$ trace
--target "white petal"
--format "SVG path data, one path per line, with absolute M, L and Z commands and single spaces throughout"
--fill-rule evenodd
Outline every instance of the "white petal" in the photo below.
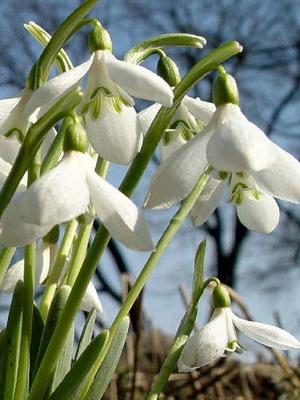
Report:
M 196 202 L 190 213 L 192 219 L 193 225 L 200 225 L 204 223 L 210 217 L 217 207 L 221 200 L 227 185 L 227 181 L 222 181 L 210 178 L 205 186 L 203 191 Z
M 10 138 L 6 138 L 6 137 L 0 135 L 0 157 L 5 161 L 11 164 L 13 164 L 21 146 L 18 140 L 14 137 Z
M 142 131 L 144 135 L 146 134 L 156 115 L 161 107 L 161 105 L 157 103 L 156 103 L 151 106 L 146 108 L 140 112 L 138 113 L 138 117 Z
M 132 107 L 123 106 L 121 112 L 119 113 L 113 110 L 105 100 L 100 116 L 95 121 L 89 116 L 87 116 L 86 125 L 87 133 L 90 141 L 93 147 L 100 156 L 105 159 L 119 164 L 128 165 L 136 155 L 140 147 L 140 141 L 142 136 L 135 109 Z
M 103 308 L 101 303 L 96 289 L 93 283 L 89 282 L 87 289 L 83 298 L 80 306 L 80 310 L 88 312 L 95 308 L 98 313 L 102 314 L 103 312 Z
M 75 151 L 65 155 L 58 166 L 40 178 L 30 186 L 30 188 L 15 197 L 8 206 L 4 212 L 0 222 L 0 244 L 4 246 L 19 246 L 27 244 L 43 236 L 55 225 L 72 219 L 85 212 L 89 202 L 89 191 L 86 180 L 84 171 Z
M 39 107 L 43 107 L 43 112 L 44 114 L 54 102 L 69 89 L 78 84 L 83 77 L 88 71 L 91 65 L 93 60 L 93 56 L 91 56 L 87 62 L 83 63 L 71 70 L 63 73 L 59 75 L 47 82 L 38 89 L 33 93 L 25 108 L 25 115 L 29 116 Z
M 226 326 L 226 321 L 224 309 L 220 308 L 215 310 L 211 320 L 202 328 L 188 339 L 184 347 L 178 362 L 178 368 L 179 372 L 187 372 L 213 362 L 224 354 L 228 341 Z
M 3 292 L 7 293 L 11 293 L 13 292 L 16 285 L 19 280 L 23 280 L 24 270 L 24 259 L 21 259 L 21 260 L 14 264 L 7 270 L 5 274 L 2 282 L 0 286 L 0 291 Z
M 187 96 L 185 96 L 182 102 L 188 109 L 189 112 L 202 121 L 206 124 L 209 122 L 216 109 L 215 105 L 213 103 L 200 100 L 200 98 L 194 98 Z
M 0 185 L 2 185 L 5 181 L 12 167 L 9 163 L 0 158 Z M 27 172 L 23 177 L 17 189 L 18 191 L 22 191 L 26 190 L 27 186 Z
M 205 154 L 206 152 L 206 146 L 212 132 L 206 127 L 201 133 L 197 135 L 176 151 L 161 164 L 151 181 L 146 198 L 145 206 L 151 208 L 162 208 L 169 207 L 175 203 L 179 202 L 189 194 L 199 178 L 207 163 Z
M 234 172 L 245 171 L 258 171 L 266 168 L 273 164 L 276 159 L 276 155 L 273 146 L 273 144 L 259 128 L 247 120 L 237 105 L 229 104 L 219 107 L 213 116 L 210 123 L 214 125 L 215 132 L 208 144 L 207 149 L 207 158 L 210 165 L 219 170 Z
M 131 95 L 140 98 L 157 102 L 167 107 L 172 106 L 173 97 L 173 93 L 170 87 L 162 78 L 145 68 L 137 65 L 131 64 L 127 62 L 118 60 L 110 54 L 107 54 L 105 60 L 110 78 L 127 92 Z
M 41 244 L 37 246 L 36 260 L 36 285 L 39 285 L 43 283 L 43 282 L 47 277 L 49 272 L 50 264 L 50 246 L 47 244 L 41 243 L 43 244 Z
M 131 200 L 99 176 L 91 169 L 87 175 L 87 179 L 89 184 L 92 202 L 101 221 L 115 239 L 119 240 L 121 242 L 126 246 L 130 248 L 142 251 L 149 251 L 153 249 L 153 245 L 147 225 L 140 211 Z
M 21 99 L 21 97 L 15 97 L 17 98 L 12 98 L 4 99 L 0 100 L 0 126 L 3 124 L 8 117 L 10 113 L 13 109 L 19 102 Z
M 267 346 L 283 350 L 300 349 L 300 341 L 290 334 L 284 330 L 280 328 L 262 323 L 245 320 L 238 317 L 231 311 L 233 321 L 235 326 L 243 333 L 252 339 Z
M 271 166 L 264 170 L 253 173 L 253 175 L 259 187 L 264 191 L 275 197 L 295 203 L 300 203 L 300 162 L 290 154 L 273 143 L 273 145 L 277 155 L 276 161 Z
M 253 196 L 245 195 L 241 204 L 237 205 L 237 211 L 238 217 L 242 224 L 249 229 L 257 232 L 266 233 L 270 233 L 277 227 L 279 220 L 280 215 L 278 206 L 276 202 L 272 196 L 263 193 L 261 198 L 257 201 Z
M 181 134 L 178 134 L 177 137 L 170 141 L 169 143 L 165 144 L 162 141 L 160 144 L 160 156 L 161 162 L 163 162 L 170 156 L 187 142 L 182 136 Z
M 28 127 L 28 120 L 24 114 L 24 109 L 31 96 L 33 92 L 32 90 L 26 87 L 21 93 L 21 97 L 18 97 L 14 99 L 9 99 L 16 105 L 11 109 L 9 105 L 10 110 L 10 114 L 3 115 L 3 119 L 1 120 L 0 127 L 0 135 L 4 135 L 8 132 L 14 129 L 20 130 L 22 134 L 25 134 Z

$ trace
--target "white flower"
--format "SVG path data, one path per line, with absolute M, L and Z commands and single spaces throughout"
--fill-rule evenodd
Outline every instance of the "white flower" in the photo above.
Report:
M 186 95 L 172 119 L 170 125 L 164 134 L 160 147 L 160 156 L 162 162 L 197 133 L 203 129 L 203 124 L 207 124 L 210 120 L 216 108 L 214 104 L 209 102 L 203 101 L 198 98 L 194 99 Z M 138 113 L 138 116 L 144 136 L 146 134 L 149 128 L 160 108 L 160 104 L 155 104 Z
M 179 372 L 187 372 L 213 362 L 218 358 L 225 355 L 226 351 L 235 351 L 240 347 L 235 330 L 236 328 L 252 339 L 267 346 L 282 350 L 300 349 L 300 341 L 284 330 L 280 328 L 262 323 L 250 321 L 237 317 L 228 306 L 223 308 L 216 308 L 210 321 L 202 328 L 188 339 L 184 347 L 178 362 L 178 368 Z
M 50 267 L 50 247 L 52 246 L 44 243 L 38 246 L 37 245 L 36 259 L 35 286 L 39 286 L 43 284 L 49 273 Z M 10 267 L 6 272 L 3 278 L 3 280 L 0 286 L 0 291 L 6 293 L 13 293 L 13 292 L 18 281 L 24 279 L 24 259 L 21 259 Z M 92 282 L 90 282 L 81 303 L 80 310 L 89 312 L 94 307 L 98 313 L 101 314 L 103 313 L 103 309 L 96 290 Z
M 103 224 L 115 239 L 120 240 L 125 246 L 142 251 L 149 251 L 154 247 L 145 221 L 138 209 L 131 200 L 95 173 L 90 157 L 79 152 L 72 151 L 65 153 L 60 163 L 52 170 L 33 183 L 26 191 L 19 194 L 13 199 L 5 210 L 0 221 L 0 244 L 7 247 L 24 245 L 44 236 L 53 226 L 70 220 L 86 212 L 91 203 L 95 207 L 96 212 Z
M 267 233 L 272 231 L 278 225 L 279 213 L 278 207 L 273 197 L 296 203 L 300 203 L 300 163 L 292 156 L 268 139 L 260 129 L 248 121 L 237 105 L 227 104 L 218 107 L 210 122 L 201 133 L 197 135 L 168 158 L 159 168 L 152 180 L 146 200 L 146 206 L 154 208 L 167 207 L 180 201 L 188 195 L 208 164 L 215 169 L 206 188 L 200 197 L 192 213 L 193 219 L 196 224 L 203 223 L 216 208 L 223 195 L 227 180 L 231 179 L 229 198 L 237 207 L 238 215 L 242 223 L 250 229 Z
M 41 87 L 34 93 L 25 109 L 28 116 L 38 107 L 58 97 L 67 90 L 80 82 L 84 75 L 88 72 L 88 86 L 82 108 L 82 112 L 85 117 L 85 122 L 88 136 L 92 145 L 99 155 L 105 159 L 121 164 L 129 164 L 140 149 L 142 141 L 142 135 L 134 107 L 134 101 L 131 96 L 158 102 L 168 107 L 172 105 L 173 95 L 172 90 L 163 79 L 145 68 L 116 59 L 108 50 L 99 50 L 94 52 L 88 61 L 54 78 Z

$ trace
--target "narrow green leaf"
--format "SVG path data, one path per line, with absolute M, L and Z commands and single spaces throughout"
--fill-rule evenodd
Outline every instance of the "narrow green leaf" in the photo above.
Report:
M 18 365 L 20 352 L 22 333 L 23 304 L 24 298 L 24 286 L 22 281 L 19 280 L 15 288 L 9 314 L 5 337 L 5 345 L 3 357 L 3 377 L 2 394 L 1 398 L 4 400 L 12 400 L 14 397 L 14 393 L 16 385 L 18 370 Z
M 205 254 L 206 248 L 206 240 L 203 240 L 199 245 L 197 249 L 194 261 L 194 265 L 193 286 L 193 292 L 202 285 L 203 281 L 204 261 Z
M 100 400 L 102 397 L 111 380 L 117 365 L 123 349 L 126 339 L 129 327 L 130 320 L 128 316 L 124 317 L 117 330 L 113 338 L 108 352 L 100 368 L 97 373 L 85 399 L 86 400 Z
M 79 358 L 73 365 L 71 369 L 64 379 L 55 391 L 50 397 L 49 400 L 70 400 L 77 389 L 81 385 L 83 381 L 88 375 L 90 370 L 97 359 L 101 350 L 106 343 L 108 339 L 109 335 L 109 331 L 103 331 L 90 343 L 86 349 Z
M 31 341 L 30 358 L 31 367 L 30 372 L 30 382 L 32 382 L 33 376 L 33 368 L 36 363 L 37 358 L 43 332 L 44 327 L 44 323 L 41 315 L 37 306 L 35 304 L 33 310 L 32 331 Z
M 138 64 L 158 49 L 166 47 L 183 46 L 191 47 L 202 48 L 206 41 L 203 37 L 186 33 L 167 33 L 169 34 L 164 34 L 150 38 L 140 43 L 129 51 L 125 56 L 124 60 L 134 64 Z
M 64 306 L 66 302 L 70 292 L 71 288 L 65 285 L 59 288 L 56 293 L 51 304 L 50 308 L 43 332 L 39 349 L 34 369 L 34 377 L 38 369 L 53 333 Z
M 64 345 L 57 364 L 53 377 L 53 379 L 48 389 L 48 396 L 55 390 L 65 377 L 71 368 L 73 351 L 74 339 L 74 324 L 73 324 L 66 341 Z
M 90 343 L 92 338 L 96 316 L 96 309 L 92 309 L 89 313 L 80 338 L 77 349 L 75 357 L 75 361 L 77 361 L 80 356 L 86 348 Z

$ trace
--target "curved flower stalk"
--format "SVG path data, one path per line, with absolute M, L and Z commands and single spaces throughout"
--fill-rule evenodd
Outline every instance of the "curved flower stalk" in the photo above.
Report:
M 51 245 L 44 243 L 37 247 L 36 270 L 35 279 L 35 283 L 36 287 L 42 285 L 46 279 L 50 270 L 50 250 Z M 0 286 L 0 291 L 6 293 L 13 293 L 16 285 L 19 280 L 23 280 L 24 274 L 24 259 L 21 259 L 10 267 L 5 274 L 2 282 Z M 96 290 L 92 282 L 90 282 L 88 286 L 80 307 L 80 310 L 89 312 L 94 307 L 100 315 L 104 312 Z
M 237 317 L 232 311 L 230 305 L 224 306 L 216 307 L 210 321 L 202 328 L 188 339 L 184 347 L 178 362 L 178 368 L 179 372 L 188 372 L 211 363 L 230 352 L 241 352 L 242 347 L 239 343 L 236 331 L 237 329 L 250 338 L 266 346 L 282 350 L 289 350 L 300 349 L 300 341 L 284 330 L 278 327 L 258 322 L 250 321 Z
M 85 124 L 90 142 L 99 155 L 103 158 L 119 164 L 129 164 L 140 149 L 142 142 L 141 129 L 137 119 L 132 96 L 157 102 L 168 107 L 172 106 L 173 94 L 171 88 L 163 79 L 145 68 L 116 59 L 109 50 L 97 50 L 90 56 L 89 60 L 69 71 L 62 74 L 51 80 L 37 90 L 28 103 L 25 111 L 27 115 L 32 114 L 36 108 L 58 97 L 66 91 L 79 83 L 84 76 L 88 74 L 88 84 L 81 110 L 82 114 L 85 118 Z
M 262 131 L 245 117 L 237 104 L 226 103 L 218 106 L 216 111 L 212 118 L 201 134 L 197 135 L 168 158 L 158 169 L 151 182 L 145 203 L 146 207 L 157 208 L 168 207 L 186 197 L 205 168 L 209 165 L 213 169 L 209 182 L 192 211 L 192 216 L 194 224 L 201 224 L 206 221 L 218 205 L 222 198 L 226 187 L 226 182 L 230 182 L 229 199 L 237 208 L 238 218 L 249 229 L 264 233 L 268 233 L 275 229 L 279 220 L 279 211 L 278 206 L 273 197 L 296 203 L 300 202 L 300 172 L 300 163 L 291 155 L 272 142 Z
M 165 132 L 160 147 L 160 154 L 162 162 L 195 135 L 200 132 L 203 128 L 210 120 L 216 109 L 215 105 L 212 103 L 200 100 L 200 98 L 195 99 L 189 96 L 185 96 L 174 116 L 169 127 Z M 138 116 L 143 133 L 146 134 L 151 124 L 160 108 L 160 104 L 155 104 L 138 113 Z
M 104 225 L 110 232 L 113 237 L 122 242 L 125 246 L 142 251 L 150 251 L 153 246 L 147 225 L 140 212 L 132 201 L 95 173 L 92 160 L 89 156 L 76 151 L 68 151 L 56 167 L 33 183 L 27 190 L 14 198 L 4 212 L 0 221 L 0 245 L 5 246 L 22 246 L 42 237 L 56 225 L 71 220 L 86 212 L 92 202 L 97 214 Z

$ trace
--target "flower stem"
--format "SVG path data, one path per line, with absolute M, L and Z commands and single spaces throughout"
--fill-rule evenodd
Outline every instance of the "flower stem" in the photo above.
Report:
M 6 272 L 9 266 L 11 260 L 15 252 L 16 248 L 14 247 L 11 247 L 7 248 L 3 248 L 0 252 L 0 286 L 2 282 Z
M 73 220 L 67 224 L 62 242 L 56 256 L 51 272 L 50 276 L 48 277 L 47 284 L 40 303 L 40 312 L 45 320 L 54 294 L 53 287 L 54 284 L 57 284 L 68 256 L 73 243 L 77 228 L 78 224 L 77 220 Z
M 57 55 L 67 41 L 71 36 L 75 27 L 80 23 L 85 16 L 92 8 L 96 4 L 98 0 L 86 0 L 76 9 L 71 13 L 68 17 L 60 26 L 54 34 L 38 60 L 35 79 L 35 89 L 41 86 L 47 80 L 50 69 Z

